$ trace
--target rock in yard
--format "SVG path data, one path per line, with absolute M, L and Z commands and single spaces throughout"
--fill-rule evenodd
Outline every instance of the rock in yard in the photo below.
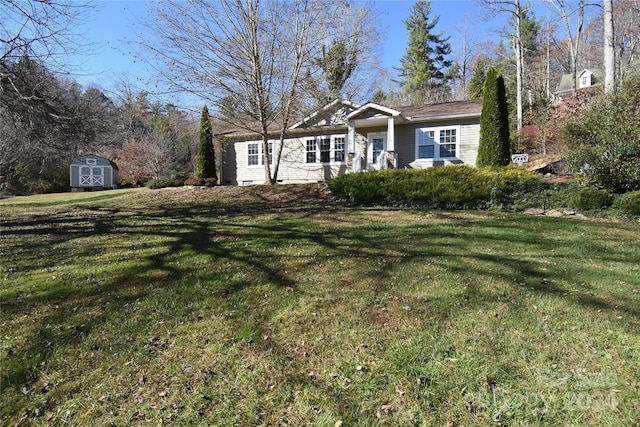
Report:
M 545 214 L 545 210 L 544 209 L 536 208 L 530 208 L 524 211 L 525 216 L 526 215 L 535 215 L 540 216 Z

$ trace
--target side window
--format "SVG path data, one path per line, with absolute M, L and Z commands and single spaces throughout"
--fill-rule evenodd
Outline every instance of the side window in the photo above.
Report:
M 248 163 L 249 166 L 252 166 L 259 165 L 260 155 L 259 144 L 257 143 L 249 143 L 247 147 Z

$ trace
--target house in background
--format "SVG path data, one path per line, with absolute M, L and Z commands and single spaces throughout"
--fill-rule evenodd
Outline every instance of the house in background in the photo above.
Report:
M 347 101 L 337 100 L 287 128 L 278 176 L 278 183 L 311 183 L 328 181 L 337 176 L 350 172 L 388 168 L 423 168 L 456 164 L 475 165 L 479 145 L 481 101 L 475 100 L 392 108 L 374 103 L 359 105 Z M 225 135 L 221 156 L 221 184 L 226 185 L 248 185 L 265 183 L 263 156 L 265 148 L 259 135 L 239 132 L 232 132 Z M 273 149 L 277 146 L 279 131 L 274 131 L 267 147 L 269 160 L 273 162 Z
M 72 191 L 83 191 L 100 189 L 114 189 L 118 188 L 119 177 L 118 174 L 118 168 L 115 163 L 105 158 L 93 155 L 80 156 L 73 159 L 70 165 L 70 184 Z
M 602 86 L 602 72 L 585 69 L 577 74 L 575 85 L 576 92 L 588 92 L 593 90 Z M 552 104 L 555 106 L 561 104 L 564 99 L 573 95 L 573 74 L 563 74 L 559 84 L 552 96 Z

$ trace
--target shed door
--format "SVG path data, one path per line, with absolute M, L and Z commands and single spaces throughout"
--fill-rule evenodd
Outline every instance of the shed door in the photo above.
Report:
M 92 187 L 96 186 L 104 186 L 104 178 L 103 169 L 100 167 L 84 166 L 80 168 L 80 186 L 88 186 Z

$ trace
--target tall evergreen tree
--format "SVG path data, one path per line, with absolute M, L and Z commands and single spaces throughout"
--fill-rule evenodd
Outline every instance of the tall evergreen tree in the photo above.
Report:
M 479 58 L 474 67 L 473 75 L 468 86 L 468 91 L 467 95 L 468 99 L 482 99 L 483 88 L 486 76 L 485 67 L 485 61 Z
M 482 110 L 480 118 L 480 139 L 477 159 L 476 163 L 478 167 L 489 166 L 505 166 L 509 164 L 511 160 L 510 155 L 510 142 L 509 117 L 505 84 L 503 78 L 494 68 L 490 68 L 487 72 L 483 92 L 483 97 Z
M 213 143 L 213 134 L 209 112 L 207 107 L 203 106 L 200 123 L 199 138 L 197 153 L 197 164 L 195 176 L 199 178 L 212 178 L 217 181 L 215 154 Z
M 439 21 L 439 16 L 431 17 L 431 1 L 418 1 L 411 7 L 411 15 L 403 22 L 409 34 L 408 46 L 405 54 L 401 61 L 400 75 L 404 89 L 414 103 L 437 100 L 443 100 L 449 94 L 450 90 L 448 83 L 451 79 L 449 69 L 453 62 L 446 57 L 451 53 L 451 47 L 448 41 L 450 37 L 444 37 L 442 32 L 434 34 L 433 30 Z

